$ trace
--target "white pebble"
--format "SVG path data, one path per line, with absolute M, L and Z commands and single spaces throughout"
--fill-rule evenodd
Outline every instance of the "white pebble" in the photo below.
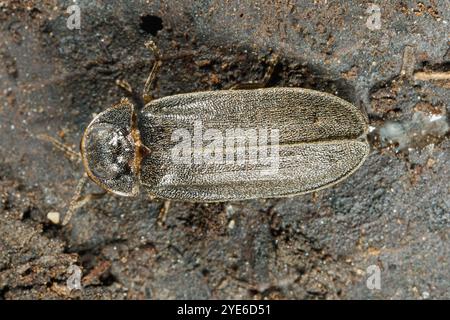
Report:
M 47 217 L 51 222 L 55 224 L 59 224 L 60 222 L 60 213 L 58 212 L 49 212 L 47 215 Z

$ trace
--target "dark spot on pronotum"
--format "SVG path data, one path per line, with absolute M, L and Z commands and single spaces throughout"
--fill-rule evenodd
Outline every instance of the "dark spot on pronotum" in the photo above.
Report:
M 158 31 L 163 29 L 162 19 L 160 17 L 153 15 L 143 15 L 145 16 L 141 16 L 141 18 L 140 29 L 147 33 L 149 33 L 155 37 Z

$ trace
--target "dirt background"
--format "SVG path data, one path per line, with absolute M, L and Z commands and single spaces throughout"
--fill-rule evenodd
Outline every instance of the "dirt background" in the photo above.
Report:
M 289 299 L 379 299 L 450 299 L 450 188 L 450 144 L 446 124 L 442 122 L 450 109 L 450 38 L 450 2 L 442 0 L 418 1 L 373 1 L 380 8 L 381 28 L 375 30 L 370 3 L 363 1 L 241 1 L 237 0 L 105 1 L 10 1 L 0 2 L 0 299 L 75 298 L 98 299 L 208 299 L 212 298 Z M 108 195 L 84 205 L 66 228 L 55 225 L 46 218 L 49 212 L 65 213 L 83 169 L 80 163 L 38 136 L 44 133 L 77 150 L 82 131 L 95 114 L 118 102 L 123 93 L 115 84 L 115 79 L 127 79 L 136 90 L 141 90 L 153 59 L 143 42 L 153 38 L 164 54 L 164 64 L 156 83 L 155 98 L 177 93 L 226 88 L 236 83 L 257 81 L 263 77 L 273 52 L 281 56 L 269 85 L 306 87 L 333 93 L 357 105 L 369 115 L 373 149 L 366 163 L 349 179 L 332 188 L 314 194 L 290 198 L 214 204 L 173 203 L 164 227 L 155 223 L 162 202 L 149 200 L 145 193 L 135 200 Z M 66 8 L 76 2 L 81 8 L 81 30 L 68 30 Z M 381 269 L 381 290 L 367 289 L 367 268 L 373 264 Z M 83 289 L 70 291 L 66 285 L 73 264 L 81 268 Z M 384 142 L 381 128 L 391 121 L 402 125 L 402 133 Z M 440 130 L 426 118 L 431 115 L 440 116 Z M 88 191 L 100 191 L 91 183 Z

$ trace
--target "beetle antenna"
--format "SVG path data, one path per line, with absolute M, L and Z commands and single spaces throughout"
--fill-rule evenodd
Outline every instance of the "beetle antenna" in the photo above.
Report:
M 162 56 L 159 49 L 153 41 L 149 41 L 145 43 L 145 45 L 153 54 L 155 58 L 155 60 L 153 64 L 149 75 L 145 83 L 145 84 L 143 92 L 143 99 L 145 104 L 151 101 L 152 99 L 152 86 L 154 83 L 159 70 L 162 65 Z
M 144 101 L 142 97 L 138 94 L 126 80 L 121 79 L 117 79 L 116 81 L 116 85 L 120 87 L 133 102 L 139 111 L 144 107 Z
M 69 145 L 67 145 L 53 137 L 49 136 L 48 134 L 42 133 L 36 133 L 32 132 L 29 128 L 20 125 L 14 124 L 14 129 L 17 129 L 27 134 L 30 138 L 48 142 L 52 144 L 52 146 L 61 151 L 66 155 L 66 157 L 72 161 L 77 161 L 81 160 L 81 155 L 77 152 L 72 149 Z M 5 118 L 4 122 L 8 124 L 12 124 L 13 123 L 11 119 Z M 0 128 L 1 126 L 3 124 L 0 124 Z
M 63 220 L 61 224 L 63 226 L 67 225 L 70 221 L 79 208 L 80 208 L 90 201 L 96 199 L 103 197 L 107 192 L 95 193 L 90 193 L 85 196 L 81 197 L 81 195 L 85 187 L 88 180 L 88 175 L 84 172 L 83 175 L 80 179 L 77 186 L 74 194 L 69 205 L 69 208 L 65 215 Z
M 70 160 L 76 160 L 80 161 L 81 157 L 80 153 L 73 151 L 70 147 L 66 145 L 54 138 L 46 134 L 37 134 L 36 137 L 40 140 L 46 141 L 51 143 L 54 147 L 62 151 L 68 156 Z

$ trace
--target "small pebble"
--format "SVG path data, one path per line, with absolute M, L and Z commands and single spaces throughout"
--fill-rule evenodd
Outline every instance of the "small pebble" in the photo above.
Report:
M 55 224 L 59 224 L 60 222 L 60 213 L 58 212 L 49 212 L 47 215 L 47 217 L 51 222 Z

